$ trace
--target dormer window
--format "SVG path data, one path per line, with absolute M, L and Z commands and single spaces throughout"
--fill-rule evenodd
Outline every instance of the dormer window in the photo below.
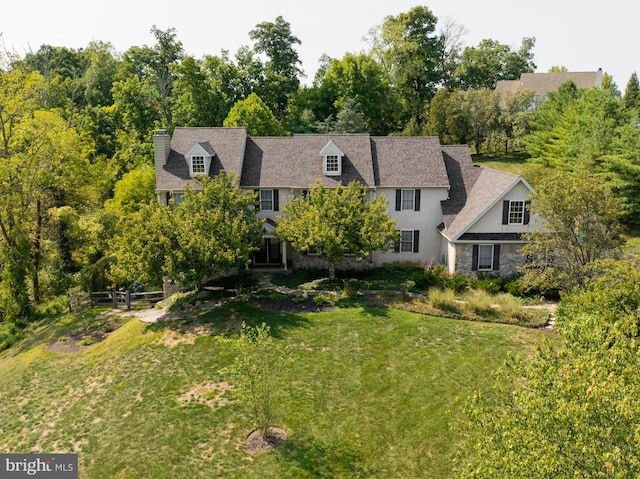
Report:
M 327 155 L 325 158 L 325 168 L 326 174 L 338 174 L 340 169 L 339 166 L 339 159 L 338 155 Z
M 197 156 L 191 156 L 191 169 L 194 175 L 195 174 L 204 174 L 205 172 L 205 160 L 204 156 L 195 155 Z
M 330 141 L 323 149 L 320 153 L 323 159 L 323 174 L 329 176 L 342 176 L 342 161 L 344 154 L 333 141 Z
M 215 152 L 208 142 L 201 143 L 196 143 L 190 148 L 185 157 L 189 165 L 190 176 L 192 177 L 200 175 L 208 175 L 210 171 L 212 157 L 215 157 Z

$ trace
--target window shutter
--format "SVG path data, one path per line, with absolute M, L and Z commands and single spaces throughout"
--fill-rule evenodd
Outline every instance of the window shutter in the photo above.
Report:
M 414 230 L 413 235 L 413 253 L 418 253 L 419 251 L 419 230 Z
M 505 200 L 504 202 L 503 200 L 503 205 L 502 224 L 506 226 L 509 222 L 509 207 L 510 203 L 509 200 Z
M 500 246 L 499 244 L 495 244 L 493 250 L 493 269 L 494 271 L 498 271 L 500 267 L 499 261 L 500 253 Z
M 414 196 L 415 204 L 414 210 L 416 211 L 420 211 L 420 201 L 421 203 L 420 189 L 416 189 L 415 192 Z
M 256 198 L 257 208 L 258 211 L 261 210 L 261 205 L 260 190 L 258 189 L 254 189 L 254 193 Z
M 396 196 L 395 207 L 395 211 L 399 211 L 401 210 L 401 206 L 402 194 L 401 189 L 396 189 Z
M 531 203 L 531 201 L 525 201 L 524 207 L 525 205 L 524 212 L 524 219 L 523 223 L 526 225 L 530 223 L 530 214 L 529 210 Z
M 171 195 L 170 192 L 166 192 L 165 195 L 165 205 L 169 205 L 170 199 L 171 199 Z
M 478 271 L 478 267 L 479 245 L 473 245 L 472 248 L 472 268 L 471 266 L 472 271 Z
M 273 191 L 273 210 L 275 211 L 279 211 L 279 190 L 275 189 Z
M 396 241 L 394 244 L 394 252 L 399 253 L 400 251 L 401 235 L 401 231 L 398 230 L 398 236 Z

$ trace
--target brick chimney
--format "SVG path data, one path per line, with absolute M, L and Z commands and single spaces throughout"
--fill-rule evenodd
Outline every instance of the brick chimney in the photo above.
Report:
M 170 146 L 171 136 L 167 134 L 166 130 L 157 130 L 157 131 L 153 138 L 154 152 L 154 160 L 156 172 L 160 171 L 166 163 L 169 155 L 170 150 Z

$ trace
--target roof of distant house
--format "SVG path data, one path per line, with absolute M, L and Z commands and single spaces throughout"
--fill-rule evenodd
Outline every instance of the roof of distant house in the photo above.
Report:
M 537 73 L 523 73 L 519 80 L 504 80 L 498 81 L 495 88 L 502 96 L 519 91 L 532 91 L 534 94 L 543 96 L 552 91 L 556 91 L 562 84 L 568 81 L 573 81 L 579 89 L 601 87 L 602 81 L 602 68 L 596 71 L 590 72 L 559 72 Z

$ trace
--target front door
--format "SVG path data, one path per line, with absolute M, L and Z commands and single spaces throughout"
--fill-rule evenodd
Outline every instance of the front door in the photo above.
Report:
M 259 251 L 255 253 L 253 264 L 259 266 L 280 266 L 282 262 L 281 253 L 281 242 L 276 238 L 264 238 L 263 245 Z

